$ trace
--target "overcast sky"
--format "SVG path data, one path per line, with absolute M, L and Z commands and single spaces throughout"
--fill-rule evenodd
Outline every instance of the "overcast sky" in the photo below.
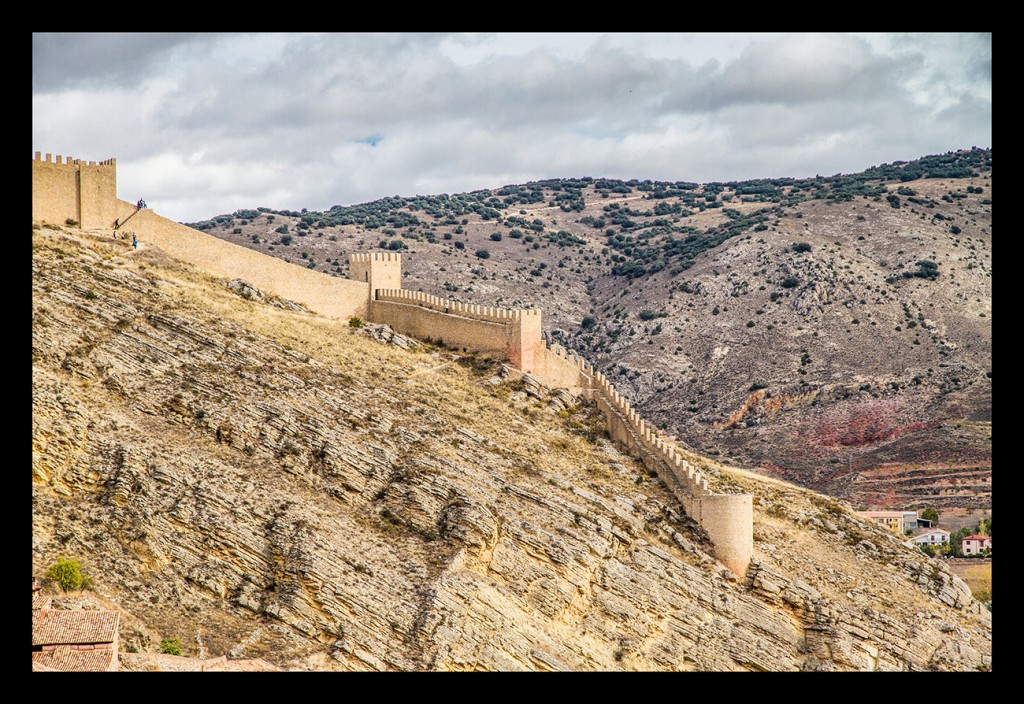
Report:
M 143 197 L 156 213 L 188 223 L 245 208 L 324 210 L 394 195 L 457 193 L 548 178 L 585 176 L 702 182 L 854 173 L 873 165 L 965 148 L 992 146 L 992 38 L 990 34 L 595 34 L 140 34 L 33 34 L 33 150 L 88 160 L 118 159 L 118 197 L 133 202 Z

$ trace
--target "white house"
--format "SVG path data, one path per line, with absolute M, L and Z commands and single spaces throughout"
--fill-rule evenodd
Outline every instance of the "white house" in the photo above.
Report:
M 933 529 L 913 537 L 908 541 L 918 545 L 948 545 L 950 532 L 940 529 Z

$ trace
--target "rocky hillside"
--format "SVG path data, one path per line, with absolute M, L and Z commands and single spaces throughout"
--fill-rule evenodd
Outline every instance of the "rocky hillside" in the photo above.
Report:
M 332 275 L 345 276 L 348 253 L 378 247 L 403 252 L 407 287 L 478 304 L 542 307 L 547 333 L 600 368 L 644 415 L 694 449 L 874 508 L 991 508 L 991 150 L 974 149 L 875 167 L 859 174 L 707 184 L 597 179 L 558 179 L 454 195 L 398 197 L 320 212 L 241 210 L 192 225 L 216 236 Z
M 153 654 L 161 638 L 178 638 L 187 657 L 261 659 L 288 670 L 991 670 L 991 614 L 946 567 L 851 514 L 848 505 L 796 486 L 705 461 L 702 470 L 717 481 L 738 484 L 755 495 L 755 561 L 746 575 L 735 576 L 710 557 L 705 539 L 658 480 L 606 442 L 600 420 L 585 403 L 543 390 L 490 363 L 313 315 L 237 282 L 215 281 L 145 244 L 138 251 L 101 233 L 34 228 L 32 320 L 32 563 L 37 577 L 61 555 L 81 559 L 105 608 L 120 609 L 124 651 Z

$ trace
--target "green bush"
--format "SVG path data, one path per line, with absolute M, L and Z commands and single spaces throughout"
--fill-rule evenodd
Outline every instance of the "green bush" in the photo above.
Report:
M 166 638 L 161 640 L 159 647 L 160 653 L 178 656 L 182 654 L 180 642 L 178 639 Z
M 805 242 L 801 242 L 793 245 L 792 250 L 797 253 L 808 252 L 812 250 L 812 244 Z
M 363 321 L 359 317 L 351 316 L 348 321 L 349 326 L 353 328 L 359 328 L 363 326 Z
M 486 249 L 480 249 L 475 252 L 475 256 L 482 259 L 488 259 L 490 256 L 490 252 Z
M 62 557 L 48 569 L 45 578 L 47 582 L 59 586 L 63 592 L 75 591 L 89 587 L 91 580 L 83 574 L 80 561 Z

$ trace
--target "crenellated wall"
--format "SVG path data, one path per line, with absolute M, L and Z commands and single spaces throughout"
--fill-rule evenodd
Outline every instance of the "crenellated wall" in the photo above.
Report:
M 535 368 L 535 351 L 543 344 L 541 336 L 541 311 L 537 309 L 521 310 L 482 306 L 451 301 L 427 293 L 393 288 L 389 289 L 376 289 L 370 304 L 369 320 L 387 324 L 400 333 L 436 340 L 450 346 L 470 350 L 491 356 L 506 358 L 518 369 L 532 373 Z M 352 255 L 350 270 L 357 265 L 355 258 L 362 255 Z
M 745 573 L 753 553 L 753 496 L 746 494 L 718 494 L 710 491 L 707 480 L 694 465 L 685 459 L 677 446 L 659 436 L 657 429 L 647 423 L 616 390 L 610 381 L 582 358 L 557 344 L 547 345 L 542 344 L 532 375 L 545 385 L 554 388 L 567 388 L 594 401 L 605 416 L 609 436 L 628 452 L 641 460 L 648 469 L 655 472 L 680 500 L 686 513 L 700 524 L 714 545 L 716 557 L 738 576 Z
M 116 159 L 110 159 L 98 162 L 88 161 L 57 155 L 55 161 L 51 161 L 52 154 L 35 152 L 33 163 L 32 186 L 33 222 L 45 222 L 62 225 L 69 219 L 77 222 L 84 229 L 113 227 L 116 208 Z
M 401 254 L 390 252 L 374 252 L 372 253 L 359 253 L 351 254 L 349 259 L 350 263 L 348 278 L 354 281 L 368 283 L 371 298 L 378 289 L 400 289 L 402 285 Z
M 96 163 L 58 157 L 55 163 L 37 153 L 33 162 L 33 221 L 63 224 L 68 218 L 77 220 L 83 229 L 108 228 L 114 236 L 115 223 L 123 223 L 123 231 L 134 233 L 143 247 L 157 246 L 176 257 L 223 278 L 240 278 L 267 292 L 302 304 L 312 311 L 344 320 L 354 316 L 389 325 L 400 333 L 509 360 L 513 367 L 532 375 L 549 388 L 565 388 L 594 401 L 605 416 L 610 437 L 657 474 L 681 501 L 685 512 L 704 528 L 720 561 L 737 574 L 744 575 L 752 555 L 752 496 L 712 493 L 702 475 L 673 444 L 659 437 L 657 431 L 643 420 L 605 376 L 580 357 L 558 345 L 547 345 L 542 338 L 542 315 L 540 309 L 514 310 L 455 302 L 428 294 L 402 289 L 401 254 L 386 252 L 350 254 L 349 279 L 336 278 L 227 242 L 175 222 L 116 198 L 116 160 Z
M 673 443 L 659 437 L 657 430 L 646 422 L 614 388 L 610 381 L 600 371 L 592 375 L 591 397 L 605 415 L 610 436 L 638 458 L 650 469 L 655 472 L 680 500 L 686 513 L 704 529 L 714 546 L 716 557 L 738 576 L 745 574 L 753 553 L 753 507 L 752 496 L 748 494 L 716 494 L 709 489 L 707 480 L 681 453 Z

